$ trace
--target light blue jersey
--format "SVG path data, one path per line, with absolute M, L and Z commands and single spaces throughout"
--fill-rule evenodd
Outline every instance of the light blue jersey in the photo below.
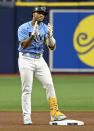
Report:
M 18 34 L 19 46 L 18 50 L 19 52 L 28 53 L 32 53 L 43 54 L 44 50 L 44 46 L 45 44 L 44 40 L 48 38 L 47 32 L 48 26 L 42 22 L 41 22 L 39 27 L 38 28 L 39 35 L 37 35 L 33 38 L 35 39 L 33 40 L 31 45 L 30 45 L 25 49 L 23 49 L 20 43 L 20 41 L 27 39 L 31 34 L 33 32 L 34 26 L 32 26 L 32 21 L 29 21 L 29 22 L 22 24 L 18 29 Z

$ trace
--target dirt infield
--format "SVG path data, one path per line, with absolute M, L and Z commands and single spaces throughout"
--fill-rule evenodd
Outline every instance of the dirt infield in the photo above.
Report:
M 64 112 L 70 120 L 71 119 L 80 120 L 85 122 L 85 125 L 83 126 L 56 126 L 52 126 L 48 124 L 50 120 L 49 112 L 32 112 L 32 118 L 33 124 L 31 125 L 23 125 L 22 118 L 22 113 L 20 112 L 0 112 L 0 131 L 94 131 L 94 112 Z

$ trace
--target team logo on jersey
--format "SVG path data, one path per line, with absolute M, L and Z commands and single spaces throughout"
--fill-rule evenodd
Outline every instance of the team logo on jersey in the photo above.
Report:
M 35 42 L 39 43 L 43 41 L 44 41 L 44 34 L 39 34 L 35 36 L 34 39 Z M 31 36 L 31 32 L 29 32 L 29 36 Z
M 84 63 L 89 66 L 94 67 L 94 15 L 89 15 L 91 16 L 88 16 L 81 21 L 80 22 L 77 27 L 75 31 L 73 39 L 74 47 L 80 60 Z
M 34 40 L 35 42 L 39 43 L 43 41 L 44 41 L 44 35 L 42 34 L 43 35 L 39 34 L 37 35 L 35 35 Z

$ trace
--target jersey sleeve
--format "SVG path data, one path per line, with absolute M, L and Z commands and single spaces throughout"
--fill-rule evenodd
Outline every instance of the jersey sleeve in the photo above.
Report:
M 46 25 L 44 26 L 45 34 L 45 39 L 48 39 L 48 33 L 47 35 L 48 26 Z
M 18 28 L 18 38 L 19 42 L 28 38 L 29 36 L 28 31 L 26 30 L 27 29 L 21 26 Z
M 46 32 L 45 37 L 45 39 L 48 39 L 48 34 Z

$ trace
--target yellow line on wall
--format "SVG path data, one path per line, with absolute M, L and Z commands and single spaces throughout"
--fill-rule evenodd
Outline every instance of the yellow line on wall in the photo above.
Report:
M 48 2 L 50 3 L 46 2 L 16 2 L 16 6 L 39 6 L 37 5 L 46 6 L 57 6 L 55 7 L 60 6 L 94 6 L 94 2 Z

